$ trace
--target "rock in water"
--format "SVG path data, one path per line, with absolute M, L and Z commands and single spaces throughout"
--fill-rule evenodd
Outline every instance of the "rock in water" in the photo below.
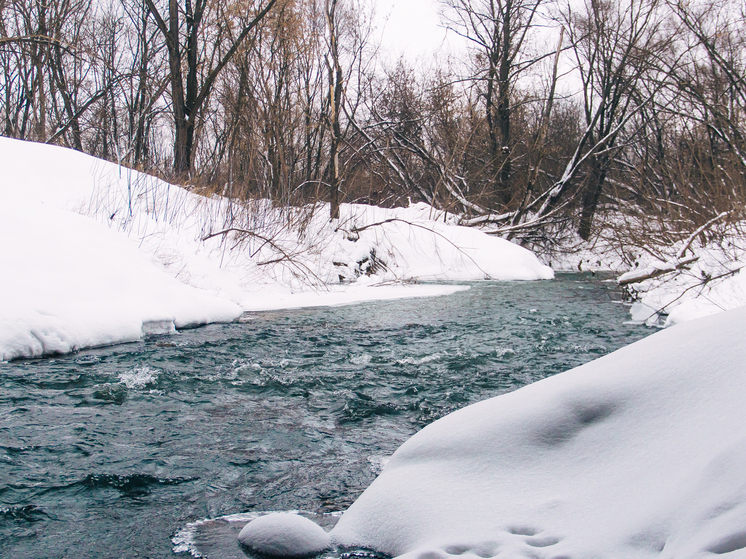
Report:
M 302 558 L 317 554 L 331 547 L 331 537 L 321 527 L 305 517 L 290 513 L 274 513 L 255 519 L 243 528 L 238 537 L 239 543 L 255 553 L 275 557 Z

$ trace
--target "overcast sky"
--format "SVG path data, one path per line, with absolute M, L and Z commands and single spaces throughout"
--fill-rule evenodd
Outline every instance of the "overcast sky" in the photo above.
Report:
M 382 46 L 396 58 L 401 54 L 412 63 L 418 60 L 427 63 L 435 52 L 453 52 L 461 42 L 440 25 L 439 6 L 438 0 L 374 0 L 379 21 L 379 26 L 383 27 L 383 35 Z

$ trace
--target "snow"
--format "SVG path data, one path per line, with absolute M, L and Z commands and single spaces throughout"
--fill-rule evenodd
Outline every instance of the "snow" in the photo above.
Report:
M 728 248 L 715 244 L 698 248 L 697 259 L 678 273 L 654 278 L 632 286 L 638 300 L 633 308 L 633 319 L 650 324 L 657 324 L 668 326 L 746 305 L 746 274 L 741 273 L 742 262 L 746 261 L 746 251 L 736 248 L 738 242 L 734 239 Z M 645 269 L 672 267 L 678 264 L 678 259 L 663 263 L 661 262 L 645 263 Z
M 380 476 L 343 515 L 330 534 L 336 545 L 364 547 L 406 559 L 447 559 L 451 557 L 571 558 L 703 558 L 718 554 L 746 558 L 746 380 L 746 344 L 742 343 L 746 320 L 746 307 L 672 327 L 588 364 L 505 395 L 464 408 L 428 426 L 407 441 L 390 459 Z
M 71 150 L 0 137 L 0 263 L 0 360 L 64 353 L 83 348 L 140 339 L 147 334 L 174 334 L 179 328 L 235 320 L 245 312 L 311 306 L 340 305 L 372 300 L 448 294 L 467 287 L 453 284 L 411 285 L 420 281 L 523 280 L 551 279 L 554 273 L 527 250 L 473 229 L 455 226 L 455 217 L 437 213 L 425 204 L 392 210 L 359 205 L 343 205 L 339 222 L 328 222 L 328 206 L 282 209 L 265 200 L 239 205 L 213 193 L 204 195 Z
M 70 352 L 79 348 L 135 340 L 151 330 L 168 331 L 212 321 L 231 321 L 242 313 L 238 305 L 190 287 L 163 273 L 127 238 L 88 218 L 42 204 L 6 203 L 0 195 L 0 260 L 4 268 L 0 280 L 0 293 L 5 294 L 0 301 L 0 361 L 18 357 Z
M 239 534 L 238 539 L 241 544 L 252 551 L 266 556 L 277 557 L 306 557 L 314 555 L 328 549 L 331 545 L 331 540 L 327 532 L 314 522 L 304 517 L 290 513 L 275 513 L 260 517 L 247 524 Z
M 576 238 L 563 239 L 555 253 L 542 256 L 557 272 L 580 272 L 584 273 L 609 272 L 617 275 L 617 282 L 625 287 L 634 303 L 632 307 L 632 321 L 665 327 L 746 305 L 746 275 L 740 273 L 746 258 L 746 222 L 738 222 L 716 228 L 672 244 L 663 243 L 644 246 L 634 246 L 631 240 L 635 235 L 625 235 L 625 231 L 645 231 L 645 224 L 619 215 L 612 215 L 598 236 L 586 242 Z M 640 232 L 639 239 L 646 237 Z

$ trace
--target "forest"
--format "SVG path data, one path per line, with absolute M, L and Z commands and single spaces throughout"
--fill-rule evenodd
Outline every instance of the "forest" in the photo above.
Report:
M 270 199 L 277 207 L 298 207 L 328 201 L 331 219 L 338 216 L 340 203 L 352 202 L 391 207 L 422 201 L 461 218 L 461 222 L 529 246 L 551 247 L 568 239 L 592 240 L 612 227 L 615 237 L 637 246 L 670 245 L 713 227 L 739 223 L 746 194 L 745 63 L 746 29 L 742 4 L 734 1 L 692 2 L 681 0 L 441 0 L 441 23 L 466 42 L 463 56 L 437 59 L 429 68 L 415 67 L 403 58 L 393 64 L 383 60 L 373 3 L 359 0 L 0 0 L 0 134 L 9 137 L 64 146 L 152 174 L 202 193 L 222 195 L 237 200 Z

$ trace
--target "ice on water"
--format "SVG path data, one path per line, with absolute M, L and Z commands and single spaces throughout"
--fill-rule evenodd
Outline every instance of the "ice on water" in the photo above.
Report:
M 252 521 L 276 513 L 268 512 L 253 512 L 247 513 L 228 515 L 213 519 L 204 519 L 189 524 L 175 534 L 172 539 L 174 553 L 188 553 L 195 558 L 216 559 L 246 559 L 246 554 L 239 548 L 238 537 L 242 530 Z M 341 513 L 318 514 L 302 511 L 287 511 L 283 514 L 299 515 L 313 522 L 328 532 L 338 520 Z

